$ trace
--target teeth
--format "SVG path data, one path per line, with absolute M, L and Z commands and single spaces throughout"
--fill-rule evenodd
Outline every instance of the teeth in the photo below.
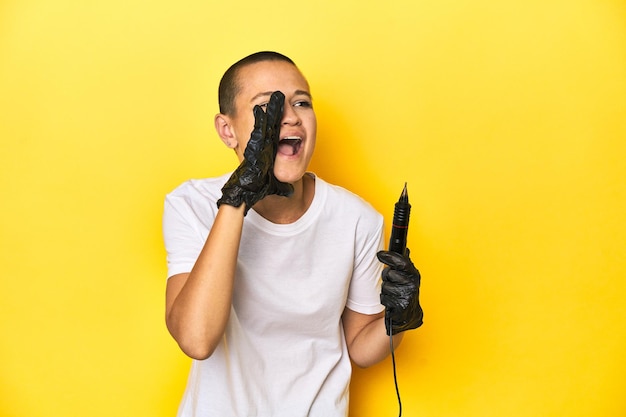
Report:
M 299 137 L 295 136 L 288 136 L 281 139 L 282 140 L 303 140 Z

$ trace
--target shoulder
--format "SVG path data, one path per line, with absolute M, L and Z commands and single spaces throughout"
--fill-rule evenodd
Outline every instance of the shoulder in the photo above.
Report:
M 375 208 L 368 202 L 360 196 L 353 192 L 341 186 L 329 183 L 318 177 L 316 177 L 316 182 L 319 182 L 318 187 L 325 189 L 328 201 L 339 202 L 348 205 L 350 209 L 358 208 L 358 209 L 371 214 L 378 214 Z
M 367 201 L 355 193 L 341 186 L 329 183 L 316 176 L 317 189 L 326 195 L 324 206 L 331 210 L 336 214 L 340 214 L 345 217 L 349 217 L 361 221 L 366 221 L 375 225 L 381 225 L 383 221 L 383 216 Z
M 199 222 L 209 224 L 217 213 L 217 201 L 221 196 L 221 189 L 231 174 L 227 174 L 219 177 L 202 179 L 193 179 L 186 181 L 178 186 L 166 195 L 164 205 L 164 219 L 167 224 L 183 219 L 187 222 Z
M 230 173 L 218 177 L 199 179 L 191 179 L 184 182 L 166 195 L 166 201 L 174 204 L 177 202 L 190 204 L 194 202 L 207 201 L 217 201 L 221 196 L 221 189 L 230 175 Z

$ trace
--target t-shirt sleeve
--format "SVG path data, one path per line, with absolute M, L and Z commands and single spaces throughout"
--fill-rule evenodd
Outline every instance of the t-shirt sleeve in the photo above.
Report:
M 173 196 L 167 196 L 164 203 L 163 226 L 163 234 L 165 247 L 167 255 L 167 268 L 168 272 L 167 277 L 182 273 L 187 273 L 191 271 L 202 248 L 205 240 L 200 229 L 192 220 L 195 214 L 184 198 Z
M 357 233 L 357 250 L 355 254 L 355 261 L 354 268 L 349 290 L 346 306 L 356 312 L 364 314 L 376 314 L 382 311 L 384 307 L 380 302 L 381 278 L 381 274 L 383 266 L 379 261 L 376 255 L 378 251 L 383 249 L 384 232 L 383 231 L 383 218 L 377 212 L 375 217 L 368 225 L 363 232 Z

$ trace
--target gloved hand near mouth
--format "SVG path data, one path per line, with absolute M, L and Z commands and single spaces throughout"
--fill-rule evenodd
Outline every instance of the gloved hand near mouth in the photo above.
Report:
M 290 196 L 293 192 L 293 186 L 288 183 L 280 182 L 274 175 L 274 163 L 277 152 L 285 97 L 281 91 L 275 91 L 271 96 L 265 113 L 259 105 L 254 107 L 255 124 L 249 141 L 244 152 L 244 159 L 226 183 L 222 189 L 222 197 L 218 200 L 217 205 L 225 204 L 237 207 L 245 203 L 244 216 L 253 205 L 268 195 Z

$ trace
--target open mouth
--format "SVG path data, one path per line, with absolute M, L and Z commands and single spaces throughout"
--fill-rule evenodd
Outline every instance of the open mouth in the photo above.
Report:
M 278 152 L 283 155 L 292 156 L 297 154 L 300 149 L 302 143 L 302 139 L 294 136 L 295 137 L 286 137 L 280 140 L 278 146 Z

